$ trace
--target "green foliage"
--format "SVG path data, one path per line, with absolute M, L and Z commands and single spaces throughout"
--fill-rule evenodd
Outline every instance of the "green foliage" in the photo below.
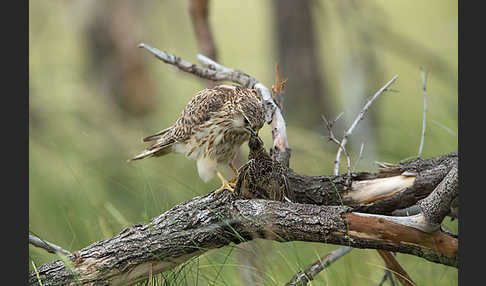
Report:
M 124 228 L 134 223 L 145 222 L 183 201 L 205 194 L 219 186 L 217 178 L 206 184 L 199 179 L 194 162 L 177 155 L 126 163 L 127 159 L 145 147 L 140 138 L 166 127 L 174 121 L 191 96 L 204 87 L 204 82 L 191 75 L 181 74 L 137 47 L 138 42 L 144 42 L 194 62 L 198 52 L 188 12 L 187 1 L 152 1 L 143 3 L 136 25 L 142 32 L 139 38 L 126 38 L 135 51 L 143 54 L 155 87 L 156 97 L 152 112 L 140 117 L 125 113 L 103 90 L 99 81 L 89 74 L 89 52 L 83 30 L 83 1 L 30 1 L 29 6 L 29 84 L 30 88 L 29 161 L 29 230 L 71 251 L 80 249 L 96 241 L 114 236 Z M 454 69 L 456 82 L 444 81 L 437 70 L 430 70 L 428 86 L 428 119 L 423 158 L 457 151 L 457 137 L 431 121 L 436 121 L 457 133 L 457 2 L 446 3 L 436 0 L 421 3 L 374 1 L 390 19 L 390 28 L 431 49 Z M 253 275 L 264 281 L 264 285 L 283 285 L 297 272 L 337 246 L 332 245 L 297 242 L 282 243 L 259 240 L 209 251 L 170 271 L 154 276 L 151 285 L 245 285 L 243 275 Z M 376 151 L 373 158 L 363 157 L 357 170 L 373 170 L 373 160 L 394 162 L 416 155 L 420 144 L 423 101 L 419 66 L 381 47 L 375 51 L 384 70 L 369 97 L 397 73 L 400 77 L 392 89 L 400 92 L 389 92 L 381 96 L 371 108 L 375 117 L 376 138 L 374 147 L 365 144 L 364 153 L 372 147 Z M 270 1 L 212 1 L 210 15 L 221 63 L 245 71 L 269 86 L 274 82 L 274 65 L 277 60 Z M 322 61 L 331 94 L 326 94 L 335 104 L 335 114 L 349 111 L 346 105 L 339 103 L 343 96 L 340 85 L 351 84 L 341 71 L 343 55 L 348 51 L 343 38 L 347 32 L 331 12 L 338 2 L 315 1 L 317 14 L 326 9 L 326 19 L 315 17 Z M 298 172 L 313 175 L 332 174 L 336 146 L 326 139 L 326 130 L 309 130 L 298 128 L 296 122 L 288 122 L 288 138 L 292 150 L 291 167 Z M 376 251 L 355 249 L 318 276 L 308 285 L 372 285 L 381 280 L 383 263 Z M 398 259 L 419 285 L 457 285 L 457 269 L 431 263 L 412 256 L 398 254 Z M 59 258 L 29 245 L 30 268 Z M 361 143 L 360 138 L 351 137 L 349 150 L 355 162 Z M 260 133 L 268 148 L 272 142 L 270 128 L 266 125 Z M 448 230 L 457 232 L 457 221 L 444 223 Z M 244 264 L 248 257 L 258 261 L 258 266 Z M 241 157 L 246 158 L 248 147 L 243 145 Z M 338 128 L 334 133 L 341 138 L 342 132 Z M 286 106 L 283 112 L 291 112 L 291 106 Z M 363 11 L 370 18 L 374 17 L 371 12 Z M 227 11 L 240 11 L 236 15 Z M 149 285 L 147 281 L 138 285 Z M 427 69 L 429 62 L 422 65 Z M 222 170 L 229 175 L 229 169 Z

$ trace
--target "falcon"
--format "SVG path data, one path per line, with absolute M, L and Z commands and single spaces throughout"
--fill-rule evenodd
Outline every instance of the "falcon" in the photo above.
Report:
M 154 141 L 145 150 L 133 157 L 130 161 L 151 157 L 159 157 L 171 153 L 183 153 L 186 158 L 196 160 L 198 173 L 201 179 L 206 182 L 212 179 L 216 173 L 223 185 L 215 191 L 217 195 L 225 189 L 233 192 L 238 176 L 238 171 L 232 162 L 242 144 L 248 140 L 252 134 L 256 136 L 264 123 L 264 114 L 262 102 L 256 90 L 232 85 L 223 84 L 212 88 L 206 88 L 196 93 L 185 107 L 180 116 L 173 125 L 153 135 L 143 138 L 144 143 Z M 228 182 L 217 169 L 218 164 L 229 165 L 235 174 L 234 178 Z

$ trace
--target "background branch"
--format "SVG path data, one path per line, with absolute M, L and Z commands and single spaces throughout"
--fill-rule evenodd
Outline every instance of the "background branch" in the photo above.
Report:
M 426 130 L 426 123 L 427 103 L 427 87 L 426 89 L 428 74 L 421 67 L 421 77 L 423 93 L 424 103 L 423 115 L 422 128 L 422 132 L 420 144 L 418 153 L 418 157 L 421 157 L 423 149 L 424 141 Z
M 56 253 L 58 252 L 68 256 L 72 254 L 70 252 L 55 244 L 41 239 L 33 234 L 29 234 L 29 244 L 31 244 L 37 247 L 42 248 L 49 252 L 50 253 Z
M 189 0 L 189 11 L 191 18 L 193 28 L 197 41 L 200 52 L 206 56 L 214 60 L 217 60 L 217 51 L 216 46 L 214 42 L 211 30 L 208 17 L 209 11 L 208 7 L 209 5 L 209 0 Z M 216 85 L 216 82 L 211 80 L 206 80 L 206 87 L 212 87 Z
M 308 282 L 314 279 L 314 277 L 338 259 L 350 252 L 352 248 L 345 246 L 341 246 L 322 257 L 317 261 L 307 267 L 303 270 L 294 275 L 290 281 L 284 285 L 289 286 L 295 286 L 297 285 L 302 286 L 307 285 Z
M 208 17 L 208 8 L 209 0 L 189 0 L 189 10 L 191 17 L 191 19 L 197 40 L 197 42 L 202 54 L 216 61 L 217 56 L 217 52 L 210 27 Z
M 371 99 L 365 104 L 363 108 L 360 112 L 357 117 L 346 132 L 345 133 L 341 141 L 341 147 L 343 148 L 339 148 L 337 152 L 334 168 L 334 175 L 337 175 L 339 172 L 340 157 L 345 145 L 347 144 L 348 138 L 350 136 L 357 125 L 364 117 L 364 116 L 371 105 L 375 99 L 385 91 L 387 90 L 389 86 L 395 82 L 399 75 L 395 75 L 394 77 L 379 90 L 375 93 Z

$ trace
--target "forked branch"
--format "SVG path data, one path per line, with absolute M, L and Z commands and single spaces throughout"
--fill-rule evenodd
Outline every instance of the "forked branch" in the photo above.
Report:
M 211 249 L 223 247 L 232 243 L 236 244 L 259 237 L 283 242 L 290 241 L 303 241 L 328 243 L 356 248 L 380 249 L 418 256 L 430 261 L 457 267 L 458 239 L 439 231 L 425 232 L 409 224 L 406 218 L 399 222 L 396 217 L 385 215 L 372 215 L 354 211 L 358 202 L 352 199 L 346 199 L 347 206 L 343 206 L 342 202 L 333 206 L 320 205 L 307 203 L 311 197 L 299 196 L 295 199 L 301 203 L 287 203 L 265 200 L 239 200 L 227 192 L 215 198 L 212 193 L 180 204 L 160 215 L 147 224 L 137 224 L 124 230 L 113 238 L 97 242 L 78 251 L 69 257 L 72 265 L 71 269 L 59 260 L 37 267 L 38 273 L 43 285 L 75 284 L 75 280 L 93 285 L 124 285 L 147 279 L 149 273 L 156 274 L 173 268 L 182 263 Z M 372 182 L 373 178 L 392 178 L 405 167 L 409 171 L 415 168 L 419 174 L 426 173 L 426 177 L 417 176 L 413 184 L 407 188 L 410 193 L 415 186 L 417 192 L 423 193 L 430 188 L 435 189 L 431 182 L 438 179 L 427 173 L 442 164 L 454 166 L 454 154 L 425 160 L 414 160 L 406 164 L 398 164 L 396 170 L 383 173 L 358 173 L 355 178 L 368 179 L 367 189 L 372 192 L 371 185 L 382 189 L 382 181 Z M 344 177 L 333 177 L 324 178 L 300 176 L 289 170 L 290 188 L 298 188 L 299 181 L 301 186 L 311 193 L 313 188 L 321 191 L 322 203 L 332 203 L 333 200 L 324 201 L 325 196 L 341 196 L 335 192 L 340 183 L 345 188 Z M 452 197 L 451 192 L 437 192 L 435 198 L 439 201 L 443 200 L 442 196 Z M 36 273 L 32 271 L 29 276 L 29 285 L 37 285 Z M 450 181 L 446 174 L 440 181 L 446 186 Z M 421 208 L 428 209 L 430 204 L 424 204 Z M 344 198 L 347 191 L 342 189 Z

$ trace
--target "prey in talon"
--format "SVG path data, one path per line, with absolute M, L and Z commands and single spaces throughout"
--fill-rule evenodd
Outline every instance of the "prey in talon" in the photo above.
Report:
M 239 171 L 241 174 L 236 187 L 236 195 L 243 198 L 250 199 L 264 199 L 280 201 L 284 201 L 287 196 L 287 200 L 294 199 L 290 192 L 289 184 L 286 175 L 287 171 L 287 167 L 272 158 L 265 149 L 263 142 L 257 135 L 251 135 L 248 143 L 250 151 L 247 163 L 241 167 Z

